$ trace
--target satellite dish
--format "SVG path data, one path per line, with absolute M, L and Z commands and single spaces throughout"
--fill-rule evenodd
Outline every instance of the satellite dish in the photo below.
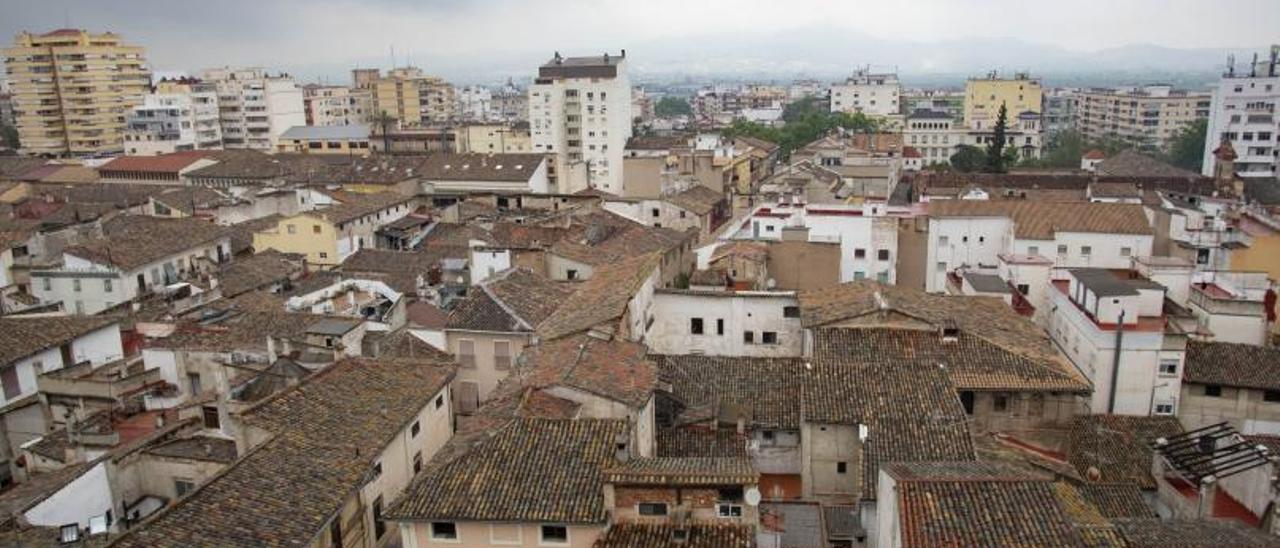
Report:
M 746 490 L 744 494 L 744 498 L 746 503 L 751 506 L 758 506 L 762 499 L 760 491 L 757 488 L 753 487 Z

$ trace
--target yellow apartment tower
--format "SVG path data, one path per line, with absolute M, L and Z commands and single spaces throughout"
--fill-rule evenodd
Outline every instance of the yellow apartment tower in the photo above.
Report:
M 150 89 L 150 76 L 144 65 L 144 51 L 142 47 L 123 44 L 119 36 L 110 32 L 94 34 L 78 29 L 61 29 L 41 34 L 19 33 L 12 47 L 3 49 L 8 77 L 11 85 L 17 129 L 23 154 L 84 157 L 120 153 L 124 150 L 123 137 L 126 116 L 132 107 L 140 104 Z
M 1000 78 L 993 72 L 983 78 L 974 78 L 967 80 L 964 101 L 964 122 L 967 129 L 982 130 L 989 130 L 994 127 L 1001 104 L 1007 105 L 1007 118 L 1011 127 L 1021 113 L 1028 112 L 1041 113 L 1042 93 L 1040 80 L 1031 78 L 1027 73 L 1018 73 L 1011 79 Z

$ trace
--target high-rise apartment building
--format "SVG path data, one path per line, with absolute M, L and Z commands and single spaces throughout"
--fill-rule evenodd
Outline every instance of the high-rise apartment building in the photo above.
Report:
M 11 87 L 14 114 L 23 153 L 58 156 L 98 156 L 118 153 L 123 150 L 123 136 L 128 110 L 139 103 L 149 90 L 150 76 L 144 65 L 144 48 L 124 44 L 118 35 L 111 33 L 92 34 L 81 29 L 62 29 L 42 34 L 20 33 L 11 47 L 2 50 Z
M 993 71 L 984 78 L 973 78 L 966 81 L 964 104 L 964 123 L 967 128 L 975 130 L 989 130 L 994 128 L 1001 105 L 1005 105 L 1010 123 L 1021 115 L 1030 112 L 1039 116 L 1042 112 L 1042 91 L 1040 81 L 1024 73 L 1018 73 L 1011 79 L 1002 79 Z
M 869 67 L 858 70 L 842 84 L 832 85 L 830 89 L 830 108 L 832 112 L 862 113 L 871 116 L 888 116 L 900 114 L 901 84 L 896 74 L 888 73 L 879 74 L 870 72 Z
M 344 86 L 328 86 L 312 84 L 303 87 L 303 97 L 306 116 L 306 126 L 339 126 L 369 124 L 373 109 L 373 94 L 371 89 L 351 88 Z
M 1092 88 L 1079 91 L 1076 95 L 1076 127 L 1085 139 L 1096 140 L 1110 138 L 1119 139 L 1139 148 L 1155 151 L 1165 149 L 1182 128 L 1198 119 L 1208 117 L 1210 102 L 1210 93 L 1178 90 L 1169 85 L 1156 84 L 1138 87 L 1114 88 Z
M 151 94 L 144 96 L 143 103 L 133 108 L 128 115 L 125 133 L 125 153 L 132 155 L 155 155 L 188 150 L 222 148 L 220 115 L 215 84 L 188 79 L 176 80 L 165 80 L 158 83 Z
M 454 87 L 442 78 L 426 74 L 420 69 L 413 67 L 394 68 L 384 77 L 379 78 L 368 84 L 373 91 L 374 116 L 385 114 L 395 119 L 405 128 L 452 121 L 457 117 L 457 101 Z
M 275 151 L 280 136 L 291 127 L 305 125 L 306 121 L 302 90 L 291 77 L 284 75 L 270 76 L 263 68 L 217 68 L 204 71 L 203 78 L 215 84 L 220 112 L 224 146 L 228 148 L 244 148 L 265 151 Z
M 551 60 L 539 67 L 538 75 L 529 91 L 529 116 L 534 152 L 552 154 L 556 188 L 559 192 L 570 193 L 591 187 L 622 196 L 623 167 L 622 162 L 625 144 L 632 134 L 631 117 L 631 86 L 627 71 L 626 57 L 624 49 L 621 54 L 584 57 L 563 57 L 557 52 Z
M 1045 136 L 1051 138 L 1065 131 L 1076 129 L 1076 124 L 1077 94 L 1079 90 L 1072 88 L 1056 88 L 1044 90 L 1042 102 L 1043 110 L 1042 116 Z
M 1241 70 L 1237 70 L 1233 61 L 1213 90 L 1203 159 L 1202 174 L 1214 176 L 1216 159 L 1213 152 L 1225 141 L 1230 143 L 1236 155 L 1233 168 L 1240 177 L 1275 177 L 1280 156 L 1280 145 L 1276 142 L 1280 131 L 1276 107 L 1280 100 L 1280 45 L 1273 45 L 1266 59 L 1253 61 Z

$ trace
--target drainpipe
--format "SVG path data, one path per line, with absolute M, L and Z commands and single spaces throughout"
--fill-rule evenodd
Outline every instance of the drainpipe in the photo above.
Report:
M 1125 312 L 1123 309 L 1120 314 L 1117 326 L 1111 376 L 1110 390 L 1108 408 L 1108 413 L 1113 415 L 1115 405 L 1121 354 L 1123 338 L 1123 329 L 1125 316 Z

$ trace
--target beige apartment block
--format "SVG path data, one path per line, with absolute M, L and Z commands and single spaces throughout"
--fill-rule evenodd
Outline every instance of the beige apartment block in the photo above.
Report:
M 1083 90 L 1078 94 L 1076 104 L 1076 127 L 1084 137 L 1091 140 L 1116 138 L 1148 150 L 1165 149 L 1182 128 L 1198 119 L 1208 118 L 1212 93 L 1177 90 L 1167 85 L 1147 85 L 1149 86 L 1112 89 L 1098 88 Z
M 367 83 L 373 92 L 374 117 L 385 114 L 399 121 L 402 127 L 414 127 L 436 122 L 446 122 L 455 118 L 457 109 L 456 100 L 456 93 L 452 85 L 440 77 L 426 74 L 420 69 L 413 67 L 394 68 L 385 76 Z
M 144 65 L 144 51 L 142 47 L 124 44 L 119 36 L 110 32 L 94 34 L 78 29 L 60 29 L 42 34 L 23 32 L 17 35 L 12 46 L 3 50 L 6 70 L 12 89 L 14 109 L 23 153 L 60 156 L 92 156 L 122 152 L 126 115 L 150 89 L 150 76 Z

